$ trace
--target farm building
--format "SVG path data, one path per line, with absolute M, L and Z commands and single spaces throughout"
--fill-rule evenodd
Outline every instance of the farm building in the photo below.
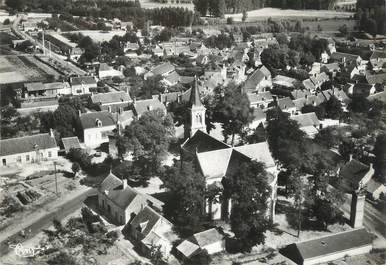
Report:
M 372 235 L 367 232 L 365 228 L 360 228 L 353 230 L 347 231 L 310 240 L 291 244 L 280 251 L 282 254 L 300 265 L 309 265 L 323 263 L 327 263 L 347 256 L 351 256 L 369 253 L 372 248 L 372 243 L 373 239 Z

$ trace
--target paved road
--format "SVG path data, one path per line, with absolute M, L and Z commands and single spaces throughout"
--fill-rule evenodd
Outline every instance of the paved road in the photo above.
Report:
M 46 208 L 47 212 L 43 213 L 42 216 L 25 227 L 21 224 L 19 229 L 0 243 L 0 256 L 4 255 L 10 251 L 8 241 L 12 242 L 16 240 L 18 244 L 22 242 L 17 241 L 21 239 L 23 241 L 34 236 L 42 230 L 50 226 L 55 218 L 56 219 L 60 220 L 64 218 L 73 212 L 82 207 L 84 200 L 89 196 L 96 193 L 94 189 L 90 189 L 67 201 L 62 204 L 57 206 L 52 209 L 47 209 Z M 23 230 L 27 231 L 31 230 L 31 234 L 29 232 L 26 238 L 20 238 L 20 231 Z
M 43 51 L 43 44 L 24 32 L 20 31 L 18 27 L 19 24 L 22 18 L 19 14 L 13 22 L 12 26 L 12 30 L 15 34 L 24 39 L 27 40 L 31 41 L 32 43 L 36 43 Z M 73 64 L 69 62 L 64 60 L 61 56 L 52 51 L 51 52 L 51 58 L 56 61 L 58 62 L 67 68 L 73 73 L 79 75 L 84 75 L 87 73 L 81 69 Z M 49 55 L 50 52 L 48 48 L 44 47 L 45 53 Z

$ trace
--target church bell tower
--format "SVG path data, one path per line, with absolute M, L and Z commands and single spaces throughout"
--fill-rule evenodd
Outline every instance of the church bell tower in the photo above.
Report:
M 185 137 L 192 137 L 198 129 L 199 130 L 206 131 L 205 115 L 206 109 L 202 103 L 200 99 L 200 95 L 196 76 L 195 78 L 194 87 L 191 88 L 191 92 L 189 102 L 189 118 L 185 128 Z

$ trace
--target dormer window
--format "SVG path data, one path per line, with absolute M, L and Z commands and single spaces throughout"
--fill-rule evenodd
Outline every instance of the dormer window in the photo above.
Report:
M 102 127 L 102 122 L 98 119 L 96 119 L 95 123 L 97 127 Z

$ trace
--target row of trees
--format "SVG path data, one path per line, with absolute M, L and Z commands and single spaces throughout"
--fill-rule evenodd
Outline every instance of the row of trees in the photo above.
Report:
M 375 36 L 377 34 L 385 34 L 386 26 L 386 16 L 385 1 L 377 1 L 359 0 L 357 3 L 357 16 L 360 25 L 360 29 L 369 33 Z
M 209 12 L 209 15 L 217 17 L 222 17 L 226 13 L 235 13 L 242 12 L 248 10 L 253 10 L 265 7 L 273 7 L 285 9 L 328 9 L 333 0 L 320 0 L 316 1 L 312 0 L 211 0 L 207 1 L 203 0 L 196 0 L 193 2 L 196 10 L 203 16 L 206 16 Z

